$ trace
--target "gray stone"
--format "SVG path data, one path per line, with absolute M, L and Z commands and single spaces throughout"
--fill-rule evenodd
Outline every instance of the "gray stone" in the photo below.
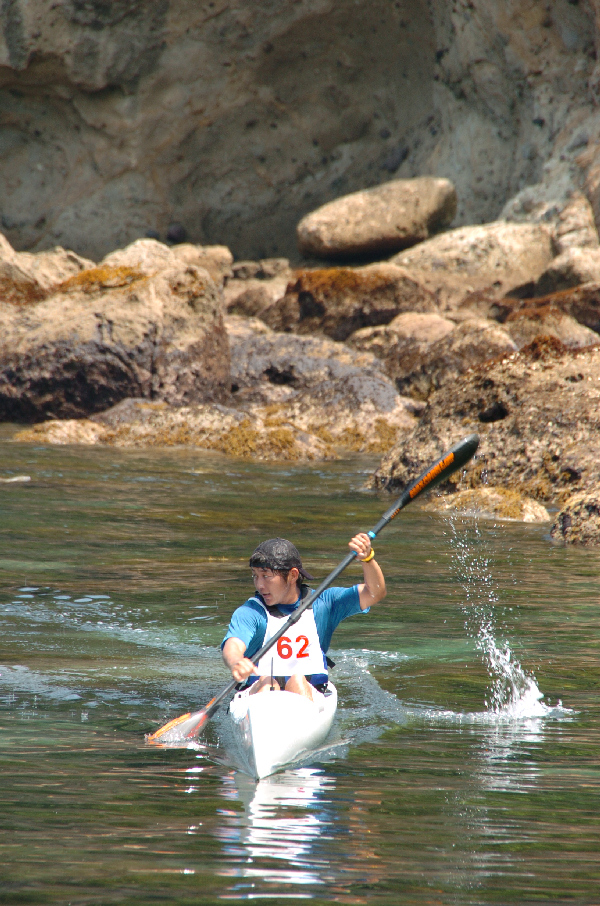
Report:
M 391 261 L 407 270 L 413 277 L 434 294 L 441 308 L 456 308 L 472 292 L 484 290 L 492 298 L 501 298 L 514 288 L 536 280 L 548 266 L 553 256 L 550 228 L 540 224 L 497 221 L 491 223 L 454 229 L 432 238 L 393 257 Z
M 449 180 L 430 177 L 420 177 L 415 179 L 393 181 L 339 198 L 306 215 L 299 223 L 297 229 L 298 246 L 303 255 L 324 258 L 345 258 L 364 255 L 385 255 L 422 241 L 438 230 L 450 224 L 456 212 L 456 191 Z

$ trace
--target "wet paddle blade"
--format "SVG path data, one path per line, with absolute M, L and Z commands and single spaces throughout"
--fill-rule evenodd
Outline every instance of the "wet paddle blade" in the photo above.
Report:
M 146 741 L 151 744 L 159 745 L 163 744 L 184 743 L 196 737 L 205 723 L 208 716 L 205 708 L 201 711 L 193 713 L 187 713 L 175 719 L 170 721 L 152 734 L 146 735 Z

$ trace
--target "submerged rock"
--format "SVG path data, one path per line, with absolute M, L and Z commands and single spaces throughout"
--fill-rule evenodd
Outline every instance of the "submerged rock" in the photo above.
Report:
M 337 341 L 343 341 L 359 328 L 387 323 L 403 311 L 434 311 L 435 305 L 432 295 L 410 276 L 405 269 L 385 263 L 356 268 L 345 267 L 297 271 L 283 298 L 261 312 L 260 317 L 275 330 L 302 333 L 322 333 Z
M 149 276 L 128 265 L 103 266 L 86 270 L 64 281 L 55 292 L 39 302 L 22 307 L 0 302 L 0 418 L 10 420 L 35 420 L 54 416 L 75 417 L 97 412 L 128 396 L 151 397 L 179 404 L 204 400 L 225 391 L 229 369 L 229 351 L 223 323 L 223 306 L 221 294 L 205 270 L 179 264 Z
M 432 496 L 423 507 L 434 512 L 450 513 L 486 518 L 533 523 L 550 521 L 549 513 L 543 505 L 536 501 L 515 491 L 497 487 L 482 486 L 474 489 L 463 490 L 446 496 Z
M 463 227 L 445 232 L 395 256 L 390 261 L 405 268 L 413 278 L 432 292 L 442 308 L 455 308 L 472 292 L 484 290 L 493 298 L 500 298 L 515 288 L 536 281 L 548 266 L 553 257 L 551 230 L 540 224 L 498 221 L 481 225 Z
M 539 338 L 519 352 L 471 370 L 462 376 L 460 383 L 448 383 L 431 396 L 420 421 L 383 459 L 373 478 L 373 486 L 396 491 L 417 475 L 439 455 L 464 436 L 474 431 L 480 434 L 481 441 L 475 461 L 450 479 L 451 484 L 462 489 L 488 484 L 514 490 L 540 501 L 562 502 L 574 493 L 596 484 L 600 457 L 600 347 L 569 350 L 553 338 Z
M 298 224 L 297 235 L 299 249 L 306 257 L 339 258 L 367 255 L 386 255 L 426 239 L 433 233 L 450 224 L 456 213 L 457 203 L 456 192 L 450 180 L 434 177 L 420 177 L 413 179 L 398 179 L 339 198 L 306 215 Z
M 567 499 L 555 520 L 550 533 L 554 539 L 564 541 L 569 544 L 596 545 L 600 544 L 600 484 L 596 485 Z

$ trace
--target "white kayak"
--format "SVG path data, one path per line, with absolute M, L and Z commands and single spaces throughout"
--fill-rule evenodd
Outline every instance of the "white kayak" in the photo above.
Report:
M 330 681 L 327 692 L 319 697 L 319 702 L 313 702 L 301 695 L 285 691 L 265 692 L 249 695 L 247 691 L 237 693 L 229 705 L 229 712 L 239 743 L 243 750 L 251 772 L 258 779 L 266 777 L 287 765 L 298 760 L 323 744 L 329 734 L 337 708 L 337 690 Z

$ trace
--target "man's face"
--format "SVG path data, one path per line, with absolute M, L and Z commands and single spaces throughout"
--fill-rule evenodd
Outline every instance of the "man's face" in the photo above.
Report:
M 263 569 L 259 567 L 253 567 L 251 571 L 256 590 L 263 598 L 268 606 L 273 607 L 282 604 L 294 604 L 298 597 L 297 580 L 300 574 L 296 568 L 291 569 L 286 580 L 281 574 L 269 569 Z

